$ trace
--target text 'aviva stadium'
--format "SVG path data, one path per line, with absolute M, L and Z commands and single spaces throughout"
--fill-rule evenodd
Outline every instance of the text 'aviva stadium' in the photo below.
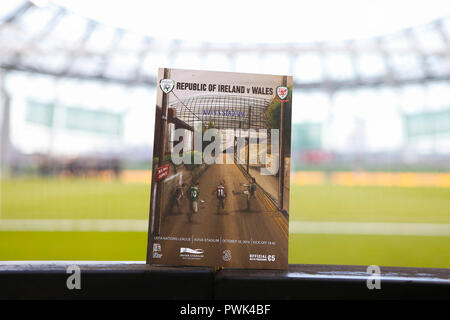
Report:
M 176 109 L 176 116 L 193 127 L 200 123 L 208 127 L 213 122 L 216 129 L 270 129 L 271 127 L 266 114 L 270 99 L 237 95 L 206 95 L 186 98 L 170 103 L 170 107 Z

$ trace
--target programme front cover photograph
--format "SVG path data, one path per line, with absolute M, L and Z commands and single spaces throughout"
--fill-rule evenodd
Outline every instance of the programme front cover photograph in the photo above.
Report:
M 289 76 L 173 69 L 159 69 L 157 83 L 157 93 L 148 240 L 147 263 L 159 265 L 204 266 L 231 268 L 286 269 L 288 264 L 290 152 L 293 78 Z

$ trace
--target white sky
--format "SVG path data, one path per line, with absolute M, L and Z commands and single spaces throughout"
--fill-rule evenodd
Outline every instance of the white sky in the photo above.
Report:
M 262 42 L 266 43 L 328 41 L 369 37 L 382 34 L 392 33 L 407 27 L 423 24 L 437 18 L 450 15 L 449 0 L 429 0 L 425 1 L 411 0 L 341 0 L 337 1 L 327 0 L 276 1 L 258 0 L 232 0 L 222 1 L 188 0 L 153 1 L 133 0 L 114 1 L 108 0 L 52 0 L 82 15 L 87 16 L 107 24 L 150 35 L 156 38 L 177 39 L 189 41 L 224 42 Z

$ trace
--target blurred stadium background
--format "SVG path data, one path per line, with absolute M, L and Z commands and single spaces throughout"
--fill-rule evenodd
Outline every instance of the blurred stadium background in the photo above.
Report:
M 1 189 L 0 234 L 0 260 L 145 260 L 153 135 L 156 75 L 158 67 L 283 74 L 294 75 L 290 228 L 290 263 L 371 264 L 395 266 L 450 267 L 450 16 L 445 1 L 426 2 L 433 10 L 420 12 L 420 6 L 397 7 L 398 23 L 387 23 L 381 34 L 358 34 L 364 23 L 357 10 L 346 15 L 353 20 L 354 37 L 333 37 L 331 21 L 328 39 L 321 34 L 314 38 L 314 25 L 306 32 L 292 27 L 297 21 L 288 22 L 289 35 L 275 11 L 267 23 L 274 24 L 276 39 L 261 32 L 251 41 L 228 34 L 216 41 L 199 31 L 208 40 L 177 38 L 161 20 L 183 29 L 183 22 L 197 21 L 198 15 L 175 14 L 177 4 L 187 10 L 181 2 L 175 3 L 170 13 L 163 3 L 149 2 L 144 7 L 136 1 L 121 6 L 103 1 L 49 1 L 1 0 L 0 6 Z M 146 10 L 149 20 L 155 19 L 154 28 L 139 25 L 139 15 L 134 29 L 115 22 L 110 13 L 128 7 L 130 16 Z M 382 1 L 374 14 L 389 21 L 389 3 Z M 344 1 L 341 5 L 355 5 L 357 1 Z M 293 15 L 280 8 L 280 16 Z M 189 17 L 181 23 L 173 20 L 181 17 Z M 235 31 L 239 23 L 229 25 Z

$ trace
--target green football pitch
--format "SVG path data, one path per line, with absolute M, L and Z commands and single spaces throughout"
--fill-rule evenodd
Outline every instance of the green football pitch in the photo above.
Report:
M 323 186 L 292 186 L 291 190 L 289 263 L 338 264 L 429 267 L 450 268 L 450 237 L 447 230 L 450 223 L 450 188 L 359 187 Z M 30 221 L 53 222 L 61 219 L 67 221 L 106 220 L 110 221 L 141 220 L 143 225 L 141 229 L 145 231 L 148 215 L 150 186 L 143 184 L 124 184 L 119 182 L 107 183 L 94 180 L 18 179 L 3 181 L 1 185 L 1 200 L 0 227 L 2 221 L 21 221 L 25 224 Z M 147 235 L 146 231 L 134 232 L 113 232 L 69 231 L 53 231 L 49 229 L 45 231 L 17 231 L 0 228 L 0 260 L 144 260 L 146 255 Z M 358 230 L 359 226 L 373 226 L 375 231 Z M 328 231 L 321 232 L 321 225 L 328 225 Z M 302 228 L 313 225 L 314 229 Z

